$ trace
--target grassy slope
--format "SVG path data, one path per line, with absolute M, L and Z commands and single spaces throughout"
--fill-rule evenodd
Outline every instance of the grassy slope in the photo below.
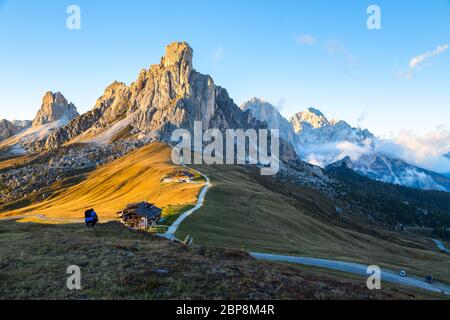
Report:
M 35 156 L 33 155 L 24 155 L 26 156 L 11 157 L 0 160 L 0 170 L 16 166 L 27 162 L 32 160 Z
M 311 191 L 286 184 L 278 184 L 242 167 L 223 166 L 199 168 L 212 178 L 213 187 L 207 194 L 205 207 L 181 225 L 180 238 L 189 232 L 194 235 L 194 243 L 225 247 L 239 248 L 271 252 L 288 253 L 380 264 L 395 267 L 405 266 L 419 275 L 432 271 L 440 279 L 449 277 L 443 270 L 448 270 L 449 263 L 445 255 L 416 248 L 426 248 L 429 244 L 415 238 L 398 239 L 391 235 L 370 231 L 371 235 L 361 232 L 356 232 L 351 228 L 331 214 L 335 204 Z M 89 175 L 86 180 L 41 203 L 8 214 L 13 215 L 26 213 L 41 214 L 56 218 L 80 218 L 80 214 L 86 207 L 95 206 L 102 219 L 113 218 L 115 212 L 130 202 L 146 199 L 162 206 L 194 203 L 201 185 L 173 184 L 159 184 L 161 177 L 177 169 L 169 161 L 170 149 L 162 144 L 152 144 L 123 158 L 99 168 Z M 109 248 L 123 242 L 124 232 L 118 229 L 113 232 L 87 234 L 83 226 L 51 226 L 46 227 L 23 223 L 23 230 L 15 232 L 15 228 L 22 228 L 22 224 L 11 224 L 14 230 L 0 231 L 0 239 L 5 241 L 1 255 L 0 268 L 10 264 L 9 260 L 18 258 L 13 255 L 27 247 L 34 248 L 30 263 L 18 269 L 18 264 L 11 264 L 12 268 L 26 278 L 35 269 L 52 264 L 46 260 L 70 260 L 73 254 L 80 254 L 81 264 L 87 264 L 83 259 L 90 259 L 97 253 L 86 246 L 93 241 L 91 237 L 102 242 L 94 247 L 102 252 L 102 259 L 111 254 L 104 265 L 118 273 L 112 278 L 123 280 L 117 265 L 123 270 L 121 259 L 134 253 L 132 244 L 136 239 L 130 240 L 122 251 Z M 99 292 L 89 292 L 88 297 L 135 296 L 129 291 L 123 292 L 116 287 L 109 294 L 104 286 Z M 150 277 L 150 287 L 163 287 L 144 266 L 136 266 L 140 277 Z M 336 293 L 343 289 L 348 298 L 352 296 L 344 285 L 335 282 L 332 286 Z M 130 280 L 142 290 L 136 296 L 148 295 L 151 289 Z M 226 297 L 233 297 L 237 293 L 228 287 L 219 293 Z M 156 245 L 154 253 L 159 256 L 167 249 L 167 245 Z M 290 296 L 299 298 L 304 294 L 302 290 L 291 288 Z M 23 284 L 25 288 L 38 279 L 32 277 Z M 178 280 L 170 279 L 170 287 L 179 285 Z M 189 262 L 182 257 L 177 262 L 184 266 Z M 23 290 L 22 284 L 16 287 L 12 284 L 14 290 Z M 315 294 L 331 296 L 317 289 Z M 385 241 L 388 237 L 402 246 Z M 364 282 L 359 279 L 357 287 L 364 287 Z M 216 292 L 206 292 L 205 296 L 211 297 Z M 262 264 L 260 272 L 266 268 L 269 264 Z M 42 255 L 42 259 L 34 255 L 34 251 Z M 41 238 L 44 243 L 40 251 L 39 247 Z M 43 284 L 41 290 L 51 290 Z M 290 278 L 284 277 L 285 282 L 291 282 Z M 289 297 L 281 295 L 267 297 Z M 209 272 L 205 266 L 202 272 Z M 321 276 L 323 271 L 315 271 Z M 270 279 L 280 275 L 270 275 Z
M 428 293 L 420 293 L 409 289 L 384 286 L 382 291 L 368 291 L 362 279 L 343 278 L 338 274 L 329 275 L 319 270 L 304 270 L 284 265 L 255 261 L 242 252 L 219 250 L 196 246 L 192 249 L 151 235 L 130 230 L 115 222 L 100 225 L 91 231 L 81 224 L 50 225 L 44 224 L 7 222 L 3 221 L 0 226 L 0 299 L 187 299 L 378 299 L 440 298 Z M 70 291 L 66 287 L 67 275 L 66 270 L 69 265 L 78 265 L 81 269 L 81 290 Z M 164 274 L 158 273 L 158 269 L 168 271 Z
M 188 233 L 192 235 L 195 243 L 214 246 L 269 252 L 300 255 L 366 263 L 389 267 L 395 270 L 405 267 L 411 273 L 423 276 L 432 273 L 440 280 L 450 283 L 450 261 L 449 256 L 438 252 L 431 241 L 411 235 L 378 230 L 374 227 L 353 221 L 353 215 L 349 220 L 335 216 L 333 203 L 319 194 L 312 191 L 287 184 L 283 184 L 261 177 L 258 173 L 241 167 L 221 166 L 201 166 L 200 170 L 210 177 L 213 186 L 208 192 L 204 207 L 186 220 L 178 230 L 177 237 L 182 238 Z
M 8 212 L 2 215 L 42 214 L 50 218 L 82 218 L 84 210 L 91 207 L 95 208 L 101 219 L 114 219 L 116 212 L 124 208 L 128 203 L 146 200 L 155 204 L 160 207 L 164 207 L 168 205 L 185 205 L 195 203 L 201 185 L 189 184 L 161 184 L 160 181 L 163 176 L 178 169 L 170 161 L 170 150 L 168 146 L 159 143 L 155 143 L 138 150 L 122 158 L 101 167 L 89 174 L 85 180 L 60 192 L 56 195 L 42 202 L 17 210 Z

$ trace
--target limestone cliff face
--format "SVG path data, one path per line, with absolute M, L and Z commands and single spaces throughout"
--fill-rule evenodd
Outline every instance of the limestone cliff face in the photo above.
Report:
M 193 129 L 195 121 L 202 121 L 204 129 L 211 128 L 217 128 L 223 130 L 230 128 L 240 128 L 244 129 L 261 127 L 263 124 L 254 118 L 249 112 L 243 111 L 237 106 L 229 96 L 226 90 L 216 85 L 210 76 L 199 73 L 193 67 L 193 50 L 186 42 L 176 42 L 166 46 L 166 53 L 159 64 L 153 65 L 148 69 L 141 71 L 136 81 L 129 86 L 122 83 L 116 82 L 108 86 L 92 110 L 73 120 L 65 126 L 55 131 L 42 141 L 37 142 L 37 149 L 49 149 L 57 147 L 74 138 L 87 142 L 90 138 L 109 135 L 113 127 L 127 127 L 133 134 L 142 133 L 149 133 L 164 140 L 168 138 L 173 130 L 177 128 Z
M 42 126 L 46 124 L 60 120 L 68 122 L 79 115 L 74 104 L 68 102 L 65 98 L 60 92 L 55 93 L 48 91 L 43 98 L 41 107 L 37 113 L 35 118 L 32 123 L 32 126 L 35 128 Z

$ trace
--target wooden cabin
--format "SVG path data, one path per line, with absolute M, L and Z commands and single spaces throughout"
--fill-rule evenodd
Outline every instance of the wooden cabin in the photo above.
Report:
M 145 201 L 144 202 L 138 203 L 129 204 L 125 209 L 117 213 L 119 221 L 124 224 L 132 228 L 146 230 L 157 223 L 161 219 L 162 209 L 159 208 L 152 204 Z

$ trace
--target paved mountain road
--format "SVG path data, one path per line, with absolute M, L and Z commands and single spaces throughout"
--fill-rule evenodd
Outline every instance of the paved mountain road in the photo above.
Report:
M 195 170 L 201 175 L 202 175 L 206 182 L 205 183 L 199 195 L 197 200 L 197 204 L 192 208 L 180 215 L 176 221 L 171 224 L 171 225 L 165 233 L 158 235 L 160 236 L 170 240 L 176 240 L 175 235 L 176 232 L 180 225 L 183 221 L 197 210 L 203 206 L 204 201 L 206 194 L 208 190 L 211 185 L 210 180 L 207 176 L 200 172 L 201 171 Z
M 270 254 L 250 252 L 250 255 L 259 260 L 262 260 L 276 262 L 285 262 L 318 267 L 340 271 L 364 276 L 368 277 L 367 270 L 368 266 L 362 264 L 331 260 L 294 256 L 290 256 Z M 396 284 L 414 287 L 434 292 L 442 293 L 450 296 L 450 286 L 437 282 L 430 284 L 420 278 L 412 276 L 401 277 L 398 272 L 382 268 L 381 271 L 381 281 L 384 281 Z

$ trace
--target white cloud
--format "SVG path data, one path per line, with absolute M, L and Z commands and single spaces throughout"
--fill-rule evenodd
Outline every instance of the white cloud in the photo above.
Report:
M 221 59 L 225 56 L 225 52 L 223 48 L 221 47 L 223 46 L 219 46 L 216 50 L 213 55 L 213 59 L 217 61 Z
M 323 167 L 340 160 L 347 156 L 353 161 L 357 161 L 363 156 L 371 156 L 375 154 L 383 154 L 393 158 L 400 159 L 410 164 L 433 171 L 443 173 L 450 172 L 450 159 L 444 156 L 450 149 L 450 132 L 446 127 L 442 126 L 423 136 L 420 136 L 411 131 L 402 130 L 399 134 L 383 139 L 374 138 L 373 145 L 369 139 L 365 144 L 361 145 L 345 141 L 345 142 L 328 143 L 317 145 L 309 145 L 302 147 L 299 153 L 304 160 L 313 164 Z M 418 175 L 416 175 L 415 179 L 418 179 Z
M 296 38 L 296 42 L 302 45 L 307 45 L 309 46 L 314 44 L 318 41 L 317 40 L 314 36 L 310 35 L 301 35 L 303 36 L 299 36 Z
M 427 60 L 432 57 L 434 57 L 446 51 L 450 46 L 447 44 L 446 44 L 438 46 L 435 50 L 431 51 L 428 51 L 425 53 L 412 58 L 409 63 L 409 67 L 412 69 L 417 69 Z
M 382 141 L 377 144 L 377 151 L 399 158 L 414 165 L 437 172 L 450 172 L 450 159 L 442 156 L 450 150 L 450 131 L 445 127 L 442 126 L 437 128 L 433 131 L 423 136 L 420 136 L 411 131 L 401 131 L 398 135 Z
M 315 145 L 309 145 L 301 148 L 300 154 L 304 160 L 312 164 L 322 167 L 326 166 L 337 161 L 341 160 L 347 156 L 353 161 L 357 160 L 362 156 L 368 154 L 372 152 L 372 148 L 369 140 L 366 145 L 361 145 L 346 141 L 341 142 L 327 143 Z

